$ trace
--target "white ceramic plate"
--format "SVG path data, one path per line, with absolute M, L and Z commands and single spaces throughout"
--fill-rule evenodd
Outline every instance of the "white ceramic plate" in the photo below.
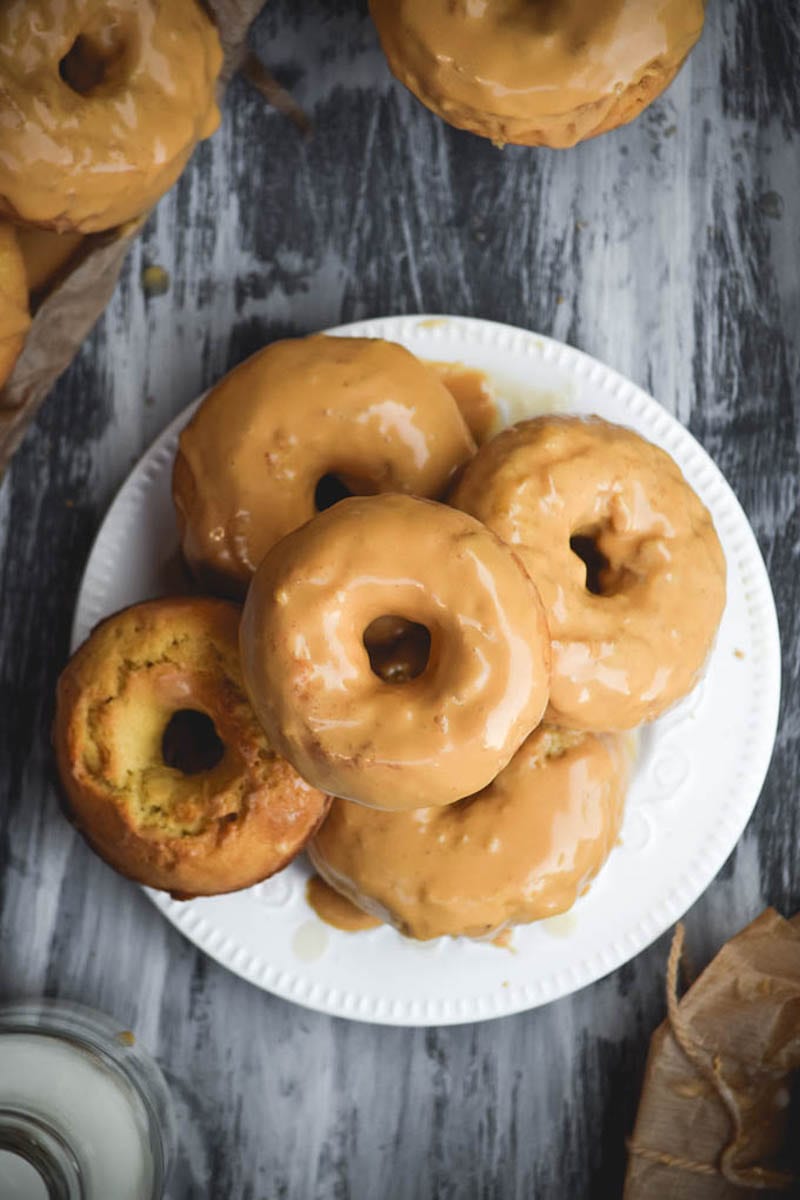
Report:
M 418 945 L 386 927 L 360 934 L 343 934 L 320 923 L 305 900 L 306 862 L 299 860 L 275 878 L 244 893 L 181 904 L 154 892 L 151 898 L 171 922 L 209 955 L 256 985 L 302 1005 L 336 1015 L 386 1024 L 427 1025 L 478 1021 L 528 1009 L 568 994 L 609 973 L 643 949 L 683 914 L 718 872 L 739 838 L 758 797 L 769 762 L 776 729 L 780 684 L 779 636 L 770 585 L 758 547 L 743 512 L 721 474 L 691 435 L 649 396 L 606 367 L 571 348 L 522 330 L 473 319 L 417 317 L 375 320 L 334 330 L 339 335 L 384 337 L 401 342 L 421 357 L 462 363 L 482 369 L 492 380 L 504 423 L 549 410 L 597 414 L 633 428 L 671 453 L 713 514 L 729 567 L 729 599 L 715 650 L 703 683 L 689 698 L 645 733 L 620 843 L 599 878 L 569 914 L 514 931 L 514 953 L 488 945 L 448 939 Z M 169 481 L 177 438 L 192 409 L 171 423 L 133 471 L 113 503 L 91 553 L 79 595 L 72 644 L 80 643 L 99 619 L 132 602 L 181 588 Z

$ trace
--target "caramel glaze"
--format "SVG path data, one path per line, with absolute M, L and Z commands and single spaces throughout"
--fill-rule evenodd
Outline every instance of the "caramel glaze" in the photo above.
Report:
M 334 475 L 345 493 L 407 492 L 434 498 L 441 498 L 458 467 L 474 454 L 475 444 L 453 398 L 433 372 L 400 345 L 379 340 L 317 336 L 274 343 L 235 369 L 215 387 L 181 435 L 172 483 L 184 555 L 195 576 L 210 590 L 242 596 L 260 560 L 279 539 L 317 515 L 316 490 L 320 480 Z
M 371 11 L 392 71 L 422 102 L 450 123 L 501 143 L 511 142 L 566 147 L 631 120 L 671 82 L 704 27 L 704 0 L 370 0 Z
M 306 889 L 306 897 L 310 906 L 321 920 L 330 926 L 345 932 L 358 932 L 367 931 L 378 927 L 383 923 L 379 918 L 371 916 L 332 888 L 320 876 L 312 876 L 308 881 Z
M 17 237 L 25 264 L 29 292 L 35 296 L 40 296 L 59 279 L 76 256 L 78 251 L 85 243 L 84 235 L 72 233 L 60 234 L 34 227 L 17 227 Z
M 435 370 L 442 382 L 453 397 L 476 443 L 480 446 L 489 438 L 497 421 L 498 415 L 497 409 L 486 374 L 478 369 L 467 367 L 460 363 L 431 362 L 427 364 Z
M 593 418 L 547 416 L 512 426 L 480 450 L 456 486 L 450 502 L 486 523 L 518 552 L 545 602 L 553 644 L 553 671 L 548 719 L 569 728 L 623 730 L 655 719 L 694 687 L 707 659 L 725 606 L 727 565 L 710 514 L 668 455 L 630 430 Z M 585 561 L 571 548 L 577 535 L 588 543 L 596 560 L 593 595 Z
M 377 812 L 338 799 L 307 850 L 317 871 L 337 891 L 368 914 L 395 925 L 403 934 L 423 941 L 441 936 L 492 937 L 510 926 L 554 916 L 570 908 L 601 869 L 618 838 L 631 762 L 630 750 L 623 737 L 576 733 L 541 727 L 529 737 L 503 772 L 483 791 L 450 807 L 402 813 Z
M 33 0 L 6 0 L 0 7 L 0 138 L 0 213 L 61 232 L 97 232 L 118 226 L 142 214 L 175 182 L 197 141 L 212 134 L 220 120 L 214 92 L 222 63 L 222 50 L 215 27 L 196 0 Z
M 495 535 L 471 518 L 443 505 L 399 495 L 345 499 L 283 540 L 264 559 L 248 592 L 240 635 L 245 680 L 253 705 L 271 740 L 307 781 L 324 791 L 388 810 L 450 804 L 486 784 L 503 768 L 541 718 L 548 699 L 550 640 L 538 594 L 516 556 Z M 423 673 L 407 682 L 387 683 L 372 671 L 363 634 L 381 616 L 395 616 L 425 627 L 430 635 L 430 655 Z
M 2 388 L 12 371 L 23 346 L 30 323 L 28 291 L 25 265 L 14 228 L 9 224 L 0 220 L 0 388 Z

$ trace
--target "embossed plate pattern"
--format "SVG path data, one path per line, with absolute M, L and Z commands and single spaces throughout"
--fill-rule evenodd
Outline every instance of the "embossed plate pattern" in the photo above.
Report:
M 332 331 L 349 336 L 382 336 L 401 342 L 423 358 L 460 362 L 483 369 L 491 377 L 504 423 L 549 410 L 595 413 L 632 427 L 670 452 L 713 514 L 729 563 L 729 599 L 715 650 L 703 683 L 687 700 L 644 733 L 621 842 L 588 894 L 566 916 L 515 930 L 514 952 L 452 939 L 417 945 L 386 928 L 359 934 L 342 934 L 321 924 L 305 902 L 306 862 L 298 861 L 279 876 L 245 893 L 181 904 L 154 892 L 150 896 L 168 919 L 205 952 L 256 985 L 295 1002 L 330 1014 L 387 1024 L 426 1025 L 478 1021 L 525 1010 L 567 994 L 603 976 L 634 956 L 681 916 L 713 878 L 734 847 L 757 800 L 769 762 L 776 729 L 780 684 L 779 640 L 773 600 L 765 568 L 748 522 L 722 475 L 690 434 L 650 397 L 616 373 L 574 349 L 522 330 L 470 318 L 407 317 L 363 322 Z M 131 602 L 180 588 L 170 478 L 177 437 L 191 410 L 178 417 L 150 448 L 117 495 L 91 551 L 76 608 L 72 643 L 77 645 L 100 618 Z

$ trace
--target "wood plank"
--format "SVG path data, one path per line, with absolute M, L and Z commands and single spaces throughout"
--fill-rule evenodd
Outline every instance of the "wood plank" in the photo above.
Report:
M 700 963 L 768 901 L 789 913 L 798 906 L 798 612 L 800 329 L 800 16 L 793 1 L 712 3 L 706 36 L 675 85 L 637 124 L 567 153 L 494 148 L 439 123 L 390 79 L 362 4 L 346 0 L 273 0 L 258 24 L 254 44 L 314 120 L 309 142 L 240 81 L 229 91 L 223 128 L 153 217 L 95 334 L 41 413 L 0 492 L 0 991 L 4 995 L 48 991 L 112 1011 L 162 1058 L 176 1098 L 183 1147 L 171 1196 L 343 1200 L 611 1196 L 619 1193 L 647 1037 L 662 1016 L 663 941 L 591 989 L 536 1012 L 484 1026 L 427 1031 L 382 1030 L 330 1020 L 261 994 L 198 954 L 162 921 L 142 895 L 92 857 L 57 813 L 48 741 L 53 683 L 66 654 L 71 608 L 81 568 L 104 509 L 132 463 L 167 420 L 220 374 L 271 337 L 391 312 L 458 312 L 518 323 L 570 341 L 630 375 L 687 423 L 725 470 L 754 525 L 775 585 L 784 642 L 785 698 L 776 755 L 763 799 L 735 855 L 688 917 L 691 954 Z M 142 268 L 153 263 L 170 272 L 171 291 L 148 301 L 139 283 Z

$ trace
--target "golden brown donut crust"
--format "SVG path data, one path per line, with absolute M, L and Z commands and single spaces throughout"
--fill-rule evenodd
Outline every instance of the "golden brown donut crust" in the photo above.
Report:
M 30 323 L 28 290 L 26 268 L 13 226 L 0 220 L 0 390 L 7 381 L 21 352 Z
M 216 82 L 222 65 L 222 51 L 215 25 L 195 0 L 3 0 L 0 11 L 0 214 L 61 232 L 95 233 L 122 225 L 144 213 L 176 181 L 197 142 L 217 128 Z
M 254 707 L 273 744 L 315 787 L 378 808 L 401 809 L 450 804 L 484 786 L 503 768 L 542 717 L 549 695 L 550 639 L 539 596 L 516 555 L 477 520 L 443 505 L 398 494 L 345 499 L 277 544 L 262 562 L 248 593 L 240 633 L 245 681 Z M 381 617 L 398 617 L 428 630 L 431 650 L 423 673 L 405 682 L 386 680 L 372 671 L 363 636 Z
M 398 813 L 378 812 L 338 799 L 307 849 L 320 876 L 360 909 L 397 927 L 403 934 L 421 940 L 445 936 L 488 937 L 512 925 L 549 918 L 569 909 L 602 868 L 618 838 L 632 757 L 627 737 L 568 732 L 542 726 L 528 738 L 504 771 L 483 791 L 447 808 Z
M 244 693 L 238 654 L 239 607 L 221 600 L 177 597 L 135 605 L 103 621 L 67 664 L 58 683 L 54 738 L 57 765 L 71 817 L 92 847 L 116 870 L 141 883 L 183 896 L 208 895 L 246 888 L 276 873 L 300 852 L 326 813 L 329 799 L 306 784 L 274 751 L 260 728 Z M 211 769 L 188 775 L 164 763 L 161 749 L 164 731 L 174 713 L 187 709 L 209 715 L 224 746 L 223 758 Z
M 450 502 L 485 523 L 517 551 L 543 597 L 553 642 L 553 667 L 548 719 L 566 727 L 599 731 L 630 729 L 659 716 L 695 687 L 713 644 L 726 600 L 726 561 L 710 515 L 670 456 L 632 431 L 597 418 L 545 416 L 506 429 L 480 450 L 455 487 Z M 575 536 L 590 539 L 607 563 L 599 575 L 599 595 L 588 590 L 587 566 L 570 544 Z
M 500 143 L 567 147 L 631 121 L 671 83 L 704 28 L 704 0 L 536 0 L 370 0 L 370 9 L 393 73 L 429 108 L 450 123 Z
M 356 494 L 402 492 L 440 499 L 455 471 L 474 454 L 475 444 L 454 399 L 433 370 L 400 345 L 380 340 L 315 336 L 273 343 L 236 368 L 213 389 L 181 435 L 173 479 L 173 492 L 185 560 L 208 591 L 241 598 L 259 562 L 278 540 L 316 515 L 315 491 L 321 478 L 335 474 Z

